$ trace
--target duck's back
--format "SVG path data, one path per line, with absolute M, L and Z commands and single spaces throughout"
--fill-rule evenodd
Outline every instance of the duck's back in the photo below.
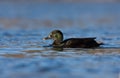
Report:
M 62 42 L 64 48 L 92 48 L 99 47 L 100 44 L 95 41 L 96 38 L 69 38 L 71 39 L 67 39 Z

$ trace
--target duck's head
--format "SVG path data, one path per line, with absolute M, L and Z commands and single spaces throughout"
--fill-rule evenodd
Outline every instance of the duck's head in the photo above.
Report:
M 44 40 L 51 39 L 55 40 L 53 41 L 62 42 L 63 40 L 63 33 L 59 30 L 52 30 L 54 31 L 50 32 L 49 36 L 44 38 Z

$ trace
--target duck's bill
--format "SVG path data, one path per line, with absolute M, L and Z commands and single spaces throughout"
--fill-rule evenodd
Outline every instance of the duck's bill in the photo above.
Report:
M 52 38 L 50 37 L 47 37 L 43 38 L 43 40 L 47 40 Z

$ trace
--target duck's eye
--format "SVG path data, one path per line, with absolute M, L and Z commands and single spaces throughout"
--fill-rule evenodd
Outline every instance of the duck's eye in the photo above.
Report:
M 55 39 L 57 36 L 58 38 L 57 34 L 54 34 Z
M 57 34 L 55 34 L 51 35 L 55 38 L 57 38 Z

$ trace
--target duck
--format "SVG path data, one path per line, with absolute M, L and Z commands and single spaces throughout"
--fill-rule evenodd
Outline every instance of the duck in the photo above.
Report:
M 56 48 L 60 47 L 61 48 L 92 48 L 101 47 L 99 46 L 103 44 L 104 43 L 99 43 L 95 40 L 96 38 L 97 37 L 83 38 L 71 38 L 63 40 L 63 33 L 59 30 L 52 30 L 54 31 L 50 32 L 49 36 L 45 37 L 44 40 L 52 39 L 53 41 L 53 43 L 51 45 Z

